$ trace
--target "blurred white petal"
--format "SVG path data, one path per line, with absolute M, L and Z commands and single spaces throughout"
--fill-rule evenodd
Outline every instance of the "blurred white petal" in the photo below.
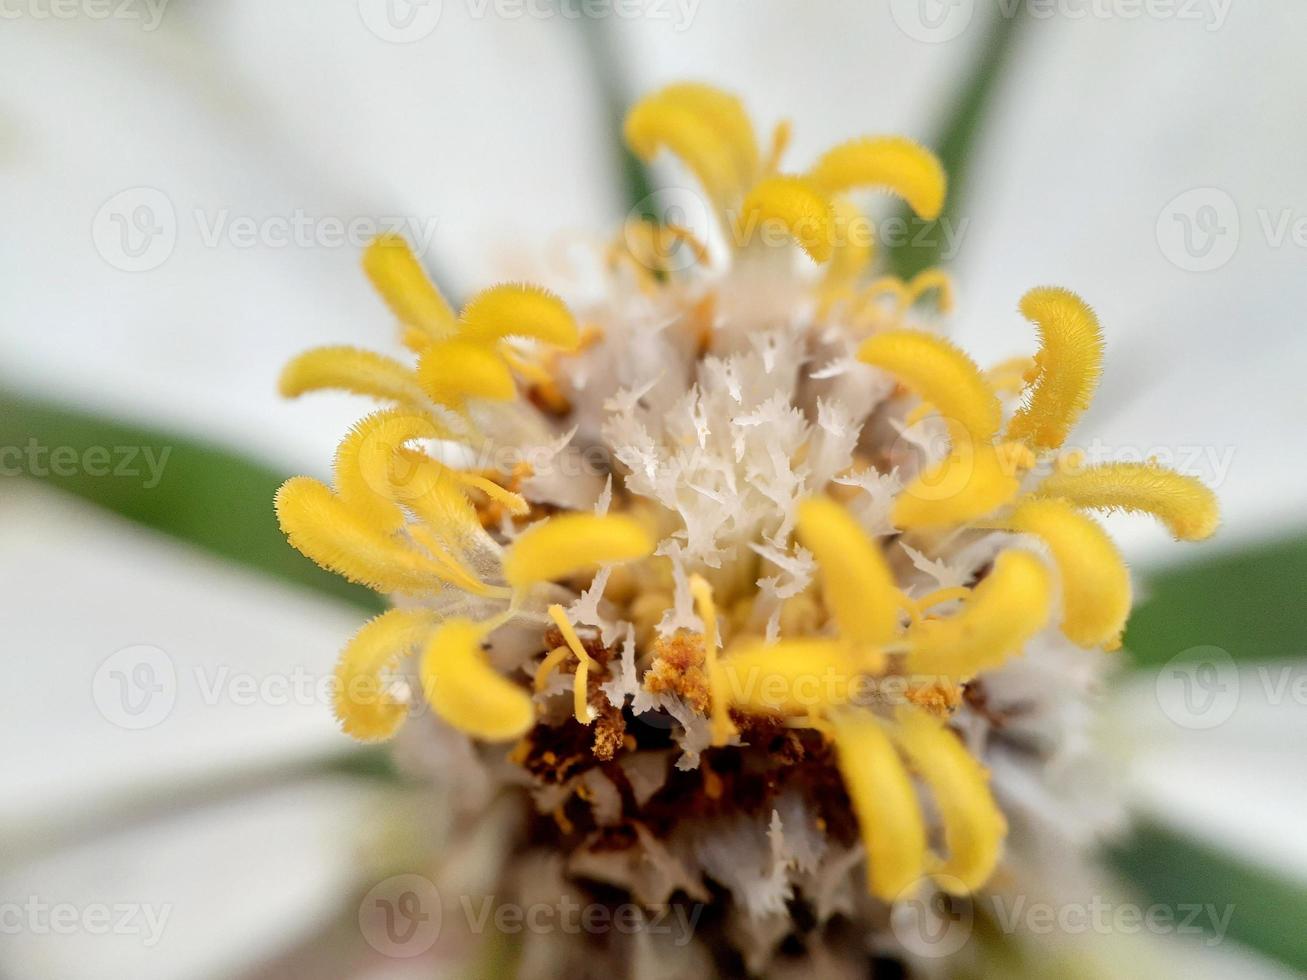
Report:
M 1107 369 L 1100 401 L 1078 435 L 1124 451 L 1183 453 L 1191 447 L 1211 456 L 1190 468 L 1217 481 L 1230 539 L 1307 517 L 1300 495 L 1305 461 L 1286 444 L 1287 420 L 1301 417 L 1307 401 L 1299 376 L 1306 351 L 1294 311 L 1307 299 L 1302 248 L 1268 239 L 1258 212 L 1267 210 L 1272 224 L 1307 217 L 1307 188 L 1300 174 L 1307 138 L 1289 93 L 1301 89 L 1307 73 L 1299 53 L 1307 28 L 1307 8 L 1256 1 L 1231 5 L 1221 22 L 1217 4 L 1174 5 L 1204 15 L 1201 19 L 1059 15 L 1033 22 L 990 122 L 972 174 L 973 190 L 958 219 L 968 221 L 956 267 L 962 283 L 960 340 L 984 361 L 1033 348 L 1033 329 L 1014 312 L 1018 299 L 1031 286 L 1054 283 L 1080 291 L 1097 308 L 1108 338 Z M 1187 271 L 1175 240 L 1184 220 L 1206 220 L 1203 195 L 1181 202 L 1191 214 L 1177 215 L 1169 204 L 1194 188 L 1213 188 L 1234 200 L 1242 228 L 1229 263 L 1208 272 Z M 1155 557 L 1173 554 L 1164 533 L 1137 521 L 1120 524 L 1128 554 Z
M 0 542 L 0 591 L 17 614 L 7 621 L 8 676 L 0 697 L 0 737 L 5 745 L 0 823 L 7 841 L 39 844 L 175 793 L 203 788 L 210 781 L 314 761 L 355 748 L 338 730 L 320 682 L 329 678 L 338 649 L 363 618 L 354 611 L 216 560 L 103 515 L 88 506 L 10 479 L 0 504 L 6 530 Z
M 322 779 L 180 812 L 2 870 L 0 888 L 6 903 L 6 937 L 0 956 L 0 972 L 12 977 L 77 978 L 89 976 L 143 980 L 236 975 L 338 915 L 365 874 L 359 848 L 375 830 L 385 797 L 375 784 L 356 780 Z

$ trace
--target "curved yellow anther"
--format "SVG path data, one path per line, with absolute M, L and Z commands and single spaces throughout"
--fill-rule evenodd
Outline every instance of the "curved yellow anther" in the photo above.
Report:
M 599 666 L 588 653 L 579 638 L 561 605 L 553 604 L 548 607 L 548 614 L 559 630 L 570 652 L 576 656 L 577 664 L 573 684 L 574 716 L 580 724 L 589 725 L 594 719 L 594 714 L 588 703 L 588 678 L 590 669 Z
M 759 150 L 753 125 L 740 99 L 727 92 L 706 84 L 689 82 L 672 84 L 653 96 L 665 103 L 682 106 L 695 113 L 717 131 L 734 160 L 735 174 L 740 187 L 747 186 L 757 178 L 759 166 Z
M 719 626 L 716 607 L 711 586 L 702 576 L 695 574 L 689 577 L 689 588 L 699 616 L 703 623 L 704 669 L 708 679 L 714 745 L 724 744 L 732 732 L 725 696 L 721 688 L 723 677 L 719 667 L 718 647 L 720 640 Z
M 536 583 L 555 580 L 590 570 L 601 564 L 641 559 L 652 553 L 657 542 L 641 523 L 631 517 L 619 514 L 599 515 L 580 513 L 569 513 L 545 519 L 531 526 L 517 538 L 504 555 L 503 564 L 505 579 L 514 588 L 523 588 Z
M 1024 355 L 1009 358 L 987 369 L 984 373 L 986 380 L 998 391 L 1005 394 L 1018 394 L 1038 373 L 1034 358 Z
M 1033 499 L 1022 503 L 1011 516 L 1008 523 L 1012 530 L 1031 534 L 1044 540 L 1060 572 L 1063 607 L 1062 631 L 1074 642 L 1085 647 L 1102 645 L 1110 647 L 1117 641 L 1128 617 L 1131 603 L 1131 587 L 1128 571 L 1118 549 L 1099 524 L 1061 500 Z
M 1019 492 L 1019 482 L 1007 459 L 992 446 L 982 445 L 974 449 L 964 440 L 942 460 L 921 473 L 900 492 L 891 511 L 891 522 L 901 530 L 948 527 L 983 517 L 1010 502 Z
M 434 710 L 450 725 L 475 737 L 490 741 L 505 741 L 519 737 L 533 725 L 535 716 L 534 707 L 529 693 L 494 670 L 481 647 L 487 631 L 487 625 L 456 617 L 445 621 L 430 638 L 420 666 L 420 674 L 425 695 Z
M 809 172 L 809 176 L 829 194 L 854 188 L 871 188 L 888 190 L 903 198 L 922 219 L 933 220 L 941 213 L 947 189 L 947 175 L 935 155 L 911 140 L 902 137 L 856 138 L 826 152 Z
M 694 174 L 718 209 L 743 192 L 747 180 L 740 172 L 737 152 L 728 135 L 710 116 L 693 106 L 667 98 L 659 91 L 643 99 L 630 109 L 624 124 L 624 138 L 631 149 L 642 161 L 651 162 L 661 149 L 666 149 L 681 160 Z
M 504 284 L 487 289 L 474 296 L 462 310 L 460 340 L 486 344 L 508 337 L 526 337 L 541 341 L 564 350 L 574 350 L 579 342 L 579 328 L 571 312 L 560 298 L 544 288 L 527 284 Z
M 292 546 L 321 566 L 354 582 L 365 585 L 379 592 L 437 592 L 448 576 L 440 567 L 411 550 L 348 507 L 326 486 L 309 477 L 296 477 L 285 482 L 276 494 L 275 505 L 281 529 Z
M 283 396 L 293 398 L 310 391 L 334 389 L 396 402 L 410 406 L 422 406 L 427 399 L 413 371 L 396 360 L 377 353 L 348 346 L 332 346 L 309 350 L 293 358 L 283 369 L 279 379 L 279 390 Z
M 516 396 L 516 387 L 508 364 L 491 346 L 466 340 L 451 340 L 432 343 L 424 349 L 419 360 L 417 377 L 423 389 L 432 400 L 452 409 L 459 410 L 467 398 L 494 400 L 510 400 Z
M 439 439 L 449 434 L 428 417 L 398 410 L 384 410 L 368 416 L 356 423 L 338 446 L 334 463 L 335 487 L 341 499 L 362 517 L 382 530 L 394 531 L 404 523 L 404 514 L 397 502 L 398 494 L 393 481 L 395 457 L 407 442 L 420 439 Z
M 797 518 L 798 539 L 813 553 L 820 569 L 823 596 L 843 640 L 856 644 L 883 645 L 895 635 L 898 624 L 898 591 L 892 574 L 881 552 L 846 509 L 829 498 L 812 498 L 799 503 Z
M 875 244 L 870 221 L 849 199 L 837 197 L 832 200 L 835 233 L 833 254 L 825 272 L 824 284 L 828 287 L 850 287 L 859 280 L 870 265 L 874 254 Z
M 999 555 L 991 572 L 975 588 L 959 612 L 947 618 L 925 620 L 911 629 L 907 637 L 910 649 L 905 666 L 906 675 L 960 682 L 997 667 L 1023 647 L 1026 642 L 1048 623 L 1052 593 L 1051 577 L 1043 562 L 1033 555 L 1022 551 L 1006 551 Z
M 456 318 L 451 308 L 430 280 L 406 241 L 397 234 L 383 234 L 372 241 L 365 250 L 362 261 L 364 271 L 374 287 L 401 323 L 418 330 L 434 340 L 452 336 L 456 328 Z
M 1026 404 L 1015 413 L 1009 427 L 1008 438 L 1026 441 L 1041 449 L 1057 448 L 1064 443 L 1071 429 L 1089 405 L 1101 374 L 1104 346 L 1100 327 L 1093 311 L 1078 296 L 1065 289 L 1049 287 L 1030 290 L 1019 304 L 1022 314 L 1037 326 L 1042 347 L 1036 358 L 1038 372 Z
M 405 718 L 407 708 L 386 691 L 382 675 L 395 669 L 403 657 L 423 641 L 435 626 L 437 620 L 431 612 L 391 609 L 366 623 L 351 640 L 342 653 L 335 670 L 334 711 L 345 733 L 361 741 L 379 741 L 391 737 Z
M 846 704 L 857 695 L 860 679 L 865 674 L 874 674 L 884 670 L 885 658 L 879 651 L 856 651 L 845 641 L 819 638 L 795 638 L 767 644 L 760 640 L 748 640 L 734 646 L 721 661 L 721 692 L 730 704 L 748 713 L 785 716 L 817 714 L 829 708 Z
M 1212 491 L 1197 479 L 1153 464 L 1111 463 L 1086 468 L 1052 473 L 1034 492 L 1041 497 L 1063 498 L 1076 507 L 1102 510 L 1148 513 L 1160 519 L 1177 539 L 1192 541 L 1205 539 L 1214 533 L 1220 521 L 1218 501 Z
M 895 900 L 918 881 L 925 870 L 926 838 L 924 822 L 914 786 L 890 739 L 876 716 L 864 711 L 844 711 L 831 714 L 838 765 L 858 822 L 867 862 L 868 888 L 873 895 L 887 902 Z
M 760 237 L 763 244 L 771 245 L 776 237 L 772 224 L 777 225 L 815 261 L 821 263 L 830 259 L 836 242 L 835 214 L 829 199 L 817 190 L 810 181 L 800 177 L 777 176 L 763 179 L 749 191 L 741 207 L 737 225 L 738 239 L 743 244 L 749 244 Z
M 959 426 L 978 444 L 989 444 L 997 432 L 1001 421 L 1001 408 L 998 398 L 973 361 L 953 344 L 939 337 L 917 330 L 892 330 L 872 337 L 862 345 L 858 355 L 861 360 L 895 375 L 901 382 L 925 400 L 932 403 L 953 429 Z
M 981 888 L 992 874 L 1001 855 L 1007 824 L 989 789 L 987 771 L 967 750 L 957 736 L 934 717 L 917 709 L 903 708 L 896 715 L 896 724 L 890 729 L 893 739 L 932 792 L 943 823 L 947 857 L 930 868 L 942 889 L 962 896 Z

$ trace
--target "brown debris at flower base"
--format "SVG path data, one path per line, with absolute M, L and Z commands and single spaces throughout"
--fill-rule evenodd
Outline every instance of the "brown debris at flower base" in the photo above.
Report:
M 703 635 L 683 632 L 670 637 L 658 637 L 653 644 L 654 660 L 644 679 L 644 686 L 650 693 L 659 694 L 671 693 L 679 696 L 701 714 L 707 714 L 710 708 L 710 692 L 707 674 L 704 668 L 705 660 Z
M 596 759 L 607 762 L 613 759 L 618 749 L 624 744 L 626 737 L 626 723 L 622 712 L 611 704 L 601 692 L 598 697 L 591 700 L 591 707 L 597 711 L 597 717 L 593 724 L 594 734 L 592 750 Z

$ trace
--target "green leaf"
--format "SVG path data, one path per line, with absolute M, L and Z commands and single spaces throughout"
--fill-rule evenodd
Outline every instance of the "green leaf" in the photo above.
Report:
M 1180 835 L 1152 822 L 1138 825 L 1132 837 L 1109 852 L 1110 863 L 1150 901 L 1165 906 L 1174 913 L 1182 906 L 1210 906 L 1219 917 L 1229 911 L 1228 937 L 1301 971 L 1307 970 L 1307 887 L 1245 863 L 1219 849 Z M 1207 914 L 1198 916 L 1194 924 L 1204 926 L 1215 937 Z
M 1268 661 L 1307 655 L 1307 604 L 1302 601 L 1302 583 L 1307 582 L 1307 535 L 1296 534 L 1195 562 L 1157 570 L 1144 576 L 1145 599 L 1132 615 L 1124 641 L 1138 665 L 1148 667 L 1162 665 L 1178 654 L 1193 647 L 1216 646 L 1226 651 L 1237 661 Z
M 297 585 L 306 586 L 373 611 L 384 607 L 379 596 L 325 572 L 290 548 L 276 523 L 272 497 L 286 475 L 221 447 L 161 429 L 107 419 L 88 412 L 0 389 L 0 450 L 11 460 L 17 448 L 25 474 L 130 520 L 205 549 L 211 553 Z M 147 463 L 155 460 L 157 474 Z M 54 464 L 61 459 L 75 462 Z
M 905 279 L 948 258 L 943 253 L 950 240 L 943 230 L 947 228 L 957 237 L 962 229 L 959 220 L 966 197 L 970 162 L 1001 80 L 1011 60 L 1021 28 L 1027 17 L 1018 10 L 1010 15 L 999 13 L 994 16 L 987 36 L 980 48 L 971 69 L 963 74 L 960 86 L 949 97 L 936 138 L 930 141 L 949 177 L 949 190 L 943 211 L 937 220 L 923 224 L 906 205 L 898 212 L 896 224 L 909 231 L 906 235 L 896 236 L 894 244 L 887 251 L 891 271 Z

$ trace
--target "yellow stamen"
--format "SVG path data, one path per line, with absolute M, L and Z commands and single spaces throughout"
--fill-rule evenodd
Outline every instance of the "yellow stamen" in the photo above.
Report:
M 982 887 L 992 874 L 1001 854 L 1007 824 L 989 789 L 987 772 L 955 735 L 936 718 L 920 710 L 905 707 L 896 714 L 897 723 L 891 730 L 894 740 L 932 791 L 943 825 L 948 857 L 931 868 L 940 887 L 951 893 L 966 895 Z
M 831 258 L 836 238 L 835 215 L 830 202 L 807 179 L 791 176 L 777 176 L 764 179 L 751 189 L 741 207 L 737 227 L 740 243 L 749 244 L 761 233 L 763 244 L 772 245 L 770 222 L 778 223 L 814 261 L 821 263 Z
M 452 335 L 456 327 L 456 319 L 452 310 L 428 277 L 406 241 L 396 234 L 384 234 L 373 240 L 364 252 L 363 268 L 371 283 L 401 323 L 422 332 L 432 339 L 441 339 Z
M 1060 572 L 1063 601 L 1063 633 L 1080 646 L 1111 645 L 1118 639 L 1130 611 L 1131 589 L 1128 571 L 1118 549 L 1099 524 L 1061 500 L 1033 499 L 1020 504 L 1009 520 L 1010 529 L 1035 535 L 1047 545 Z
M 1041 449 L 1057 448 L 1064 443 L 1071 429 L 1089 405 L 1101 374 L 1104 344 L 1098 321 L 1092 310 L 1075 294 L 1061 288 L 1038 288 L 1027 293 L 1020 304 L 1022 314 L 1037 325 L 1042 348 L 1036 358 L 1039 371 L 1026 405 L 1017 411 L 1010 424 L 1008 438 L 1024 440 Z
M 1048 622 L 1052 591 L 1050 574 L 1038 557 L 1014 550 L 1000 553 L 990 574 L 973 589 L 944 590 L 930 598 L 937 602 L 969 594 L 961 611 L 949 618 L 925 620 L 911 630 L 908 636 L 910 650 L 904 670 L 909 676 L 939 678 L 960 682 L 1001 665 Z
M 335 670 L 334 709 L 345 733 L 361 741 L 379 741 L 391 737 L 405 719 L 407 707 L 387 693 L 381 675 L 395 669 L 402 657 L 423 641 L 436 625 L 435 616 L 430 612 L 392 609 L 374 618 L 364 625 L 344 649 Z
M 855 139 L 834 147 L 822 156 L 808 175 L 829 193 L 862 187 L 888 190 L 903 198 L 922 219 L 933 220 L 941 213 L 947 187 L 947 177 L 937 158 L 919 144 L 901 137 Z
M 624 123 L 624 137 L 631 150 L 645 163 L 651 162 L 664 148 L 681 160 L 694 174 L 719 210 L 742 192 L 750 178 L 740 173 L 740 154 L 726 130 L 699 107 L 687 104 L 684 100 L 667 99 L 665 92 L 657 92 L 637 103 L 629 112 Z
M 986 370 L 984 374 L 987 381 L 999 392 L 1005 394 L 1016 394 L 1023 390 L 1027 384 L 1037 376 L 1038 370 L 1034 358 L 1024 355 L 1007 359 Z
M 771 645 L 755 639 L 736 644 L 721 661 L 721 692 L 731 705 L 753 714 L 788 716 L 813 714 L 847 703 L 856 696 L 862 675 L 878 673 L 884 669 L 886 659 L 880 651 L 870 650 L 856 651 L 845 641 L 807 637 L 781 640 Z
M 422 406 L 427 400 L 414 372 L 396 360 L 377 353 L 347 346 L 334 346 L 313 349 L 300 354 L 287 364 L 280 375 L 279 390 L 283 396 L 292 398 L 311 391 L 334 389 L 396 402 L 412 407 Z
M 954 291 L 951 277 L 940 268 L 929 268 L 915 275 L 908 284 L 906 289 L 909 305 L 916 302 L 929 291 L 934 290 L 937 296 L 936 303 L 941 314 L 951 312 L 954 305 Z
M 590 668 L 598 666 L 585 649 L 561 605 L 554 604 L 549 606 L 548 613 L 562 635 L 568 648 L 577 658 L 578 662 L 573 682 L 574 714 L 577 721 L 584 725 L 591 724 L 594 719 L 594 714 L 588 703 L 588 676 Z
M 860 279 L 870 265 L 874 254 L 874 243 L 869 222 L 858 208 L 845 198 L 837 197 L 832 202 L 835 234 L 833 255 L 826 269 L 824 283 L 827 289 L 850 287 Z
M 570 513 L 546 519 L 533 525 L 521 534 L 507 551 L 503 560 L 505 579 L 516 589 L 581 573 L 602 564 L 643 558 L 652 553 L 656 543 L 649 531 L 633 518 L 618 514 L 602 515 Z
M 789 146 L 792 138 L 792 123 L 788 120 L 781 120 L 773 129 L 770 147 L 762 171 L 762 177 L 774 175 L 779 170 L 781 161 Z
M 724 91 L 702 83 L 678 83 L 666 87 L 656 96 L 668 103 L 681 105 L 696 113 L 721 134 L 735 162 L 736 177 L 742 187 L 757 179 L 759 154 L 754 128 L 740 99 Z
M 376 527 L 347 506 L 324 485 L 308 477 L 297 477 L 289 480 L 278 490 L 275 503 L 281 529 L 295 548 L 321 566 L 353 582 L 365 585 L 379 592 L 435 592 L 448 577 L 445 571 Z
M 490 346 L 465 340 L 451 340 L 432 343 L 422 352 L 418 366 L 417 377 L 423 389 L 432 400 L 455 410 L 461 409 L 466 399 L 510 400 L 516 396 L 516 388 L 508 363 Z
M 918 475 L 898 496 L 891 511 L 891 522 L 902 530 L 947 527 L 984 517 L 1011 501 L 1019 491 L 1019 483 L 1011 469 L 993 447 L 985 445 L 972 450 L 965 440 L 943 460 Z
M 517 738 L 530 729 L 536 717 L 530 694 L 495 671 L 481 647 L 487 632 L 487 624 L 456 618 L 445 621 L 430 639 L 420 667 L 424 693 L 433 709 L 450 725 L 475 737 L 491 741 L 505 741 Z
M 869 891 L 886 902 L 895 900 L 916 883 L 925 870 L 926 846 L 924 822 L 914 786 L 891 741 L 874 715 L 861 711 L 844 711 L 831 716 L 839 767 L 859 825 L 866 855 Z
M 1035 491 L 1038 496 L 1061 498 L 1078 507 L 1103 510 L 1148 513 L 1160 519 L 1177 539 L 1192 541 L 1205 539 L 1213 534 L 1219 523 L 1219 507 L 1215 495 L 1198 479 L 1152 464 L 1111 463 L 1103 465 L 1051 474 Z
M 404 512 L 396 502 L 398 495 L 392 482 L 394 457 L 406 443 L 420 439 L 438 439 L 448 435 L 428 417 L 398 410 L 385 410 L 368 416 L 356 423 L 338 446 L 334 466 L 336 489 L 341 499 L 361 516 L 384 531 L 394 531 L 404 523 Z
M 883 645 L 898 631 L 897 590 L 893 576 L 881 552 L 846 509 L 828 498 L 812 498 L 801 503 L 798 509 L 797 526 L 799 539 L 813 554 L 820 568 L 823 595 L 843 639 L 856 644 Z
M 569 309 L 558 296 L 540 287 L 527 284 L 504 284 L 483 291 L 474 296 L 462 310 L 460 339 L 487 344 L 508 337 L 522 337 L 535 339 L 564 350 L 574 350 L 579 344 L 579 328 Z
M 989 444 L 997 432 L 1001 419 L 1001 407 L 996 395 L 972 360 L 953 344 L 937 336 L 914 330 L 892 330 L 872 337 L 862 345 L 858 356 L 863 361 L 893 374 L 905 385 L 925 400 L 935 405 L 942 416 L 954 428 L 960 426 L 976 443 Z

